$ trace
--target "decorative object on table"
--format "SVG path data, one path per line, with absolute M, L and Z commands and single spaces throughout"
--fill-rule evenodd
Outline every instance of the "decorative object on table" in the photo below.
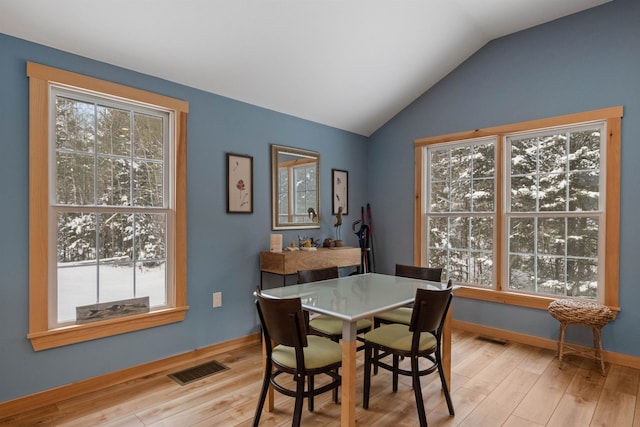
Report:
M 271 234 L 270 239 L 270 251 L 273 252 L 282 252 L 282 234 Z
M 583 356 L 590 356 L 590 352 L 584 350 L 573 345 L 565 344 L 565 334 L 567 326 L 571 324 L 593 328 L 594 349 L 594 353 L 593 357 L 600 366 L 602 376 L 606 374 L 603 354 L 603 350 L 601 338 L 601 331 L 604 326 L 616 318 L 616 314 L 610 308 L 597 302 L 577 299 L 558 299 L 549 304 L 548 311 L 552 317 L 559 321 L 560 325 L 558 344 L 558 354 L 559 360 L 562 364 L 564 354 L 577 354 Z
M 308 217 L 315 223 L 319 222 L 319 219 L 317 214 L 314 208 L 310 207 L 307 212 L 308 212 Z
M 332 169 L 332 214 L 337 215 L 340 208 L 342 208 L 342 215 L 348 215 L 348 172 L 344 170 Z
M 326 248 L 328 248 L 335 247 L 335 243 L 334 239 L 330 238 L 325 238 L 322 246 Z
M 334 244 L 336 247 L 340 247 L 344 246 L 344 242 L 341 238 L 341 229 L 343 218 L 343 208 L 341 205 L 338 209 L 334 223 L 335 231 L 335 236 L 336 238 Z
M 252 170 L 253 162 L 253 157 L 244 155 L 227 153 L 227 213 L 253 213 L 253 174 Z

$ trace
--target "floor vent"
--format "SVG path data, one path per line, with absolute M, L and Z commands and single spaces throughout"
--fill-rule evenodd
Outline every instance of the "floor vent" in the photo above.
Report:
M 212 361 L 175 373 L 171 374 L 168 376 L 181 385 L 185 385 L 220 372 L 229 369 L 228 367 L 216 361 Z
M 501 340 L 496 338 L 492 338 L 483 336 L 478 336 L 477 339 L 480 340 L 487 342 L 496 344 L 500 345 L 504 345 L 503 346 L 507 344 L 507 341 Z

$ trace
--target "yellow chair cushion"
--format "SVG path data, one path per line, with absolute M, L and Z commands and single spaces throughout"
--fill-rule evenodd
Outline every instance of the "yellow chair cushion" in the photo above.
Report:
M 404 351 L 411 351 L 411 347 L 413 334 L 407 325 L 397 324 L 391 324 L 379 327 L 365 334 L 363 338 L 367 341 L 393 349 Z M 435 346 L 437 342 L 434 335 L 427 332 L 423 332 L 420 337 L 419 350 L 423 351 Z
M 396 309 L 375 315 L 375 318 L 384 320 L 388 323 L 398 323 L 406 325 L 410 325 L 412 313 L 412 308 L 406 307 L 401 307 Z
M 337 318 L 325 315 L 321 315 L 311 319 L 309 322 L 310 327 L 326 334 L 333 335 L 342 335 L 343 321 Z M 356 329 L 360 330 L 372 327 L 371 326 L 371 321 L 367 319 L 362 319 L 357 321 Z
M 305 365 L 306 369 L 316 369 L 342 361 L 342 350 L 341 345 L 327 338 L 313 335 L 307 335 L 308 346 L 303 349 Z M 277 345 L 272 352 L 272 360 L 279 364 L 293 369 L 297 368 L 296 363 L 295 348 L 281 345 Z

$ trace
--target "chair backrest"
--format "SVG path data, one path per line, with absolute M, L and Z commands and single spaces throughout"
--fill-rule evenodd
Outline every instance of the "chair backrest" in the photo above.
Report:
M 440 330 L 450 305 L 452 294 L 452 289 L 448 286 L 446 289 L 440 290 L 422 289 L 420 288 L 416 290 L 416 295 L 409 330 L 413 332 L 432 332 L 438 337 L 441 331 Z
M 442 268 L 433 268 L 413 266 L 408 265 L 396 264 L 396 270 L 395 275 L 398 276 L 417 279 L 440 282 L 442 274 Z
M 298 284 L 306 283 L 316 281 L 332 279 L 339 277 L 339 270 L 337 266 L 310 270 L 298 270 Z
M 273 341 L 276 345 L 280 344 L 285 346 L 294 347 L 307 347 L 307 336 L 300 298 L 277 299 L 267 298 L 258 293 L 256 303 L 257 308 L 266 342 Z

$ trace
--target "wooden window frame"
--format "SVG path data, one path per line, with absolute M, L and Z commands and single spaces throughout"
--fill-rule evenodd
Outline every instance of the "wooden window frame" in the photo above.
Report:
M 489 137 L 497 137 L 496 152 L 496 163 L 497 187 L 502 194 L 505 175 L 503 153 L 503 137 L 508 134 L 599 121 L 606 121 L 607 131 L 606 142 L 605 225 L 606 229 L 604 271 L 604 304 L 619 311 L 619 285 L 620 159 L 622 106 L 608 108 L 487 128 L 417 139 L 414 141 L 415 161 L 414 248 L 414 265 L 422 265 L 425 255 L 425 246 L 423 241 L 425 234 L 423 217 L 425 175 L 423 149 L 427 145 Z M 546 310 L 550 302 L 556 299 L 550 296 L 526 294 L 507 290 L 503 275 L 503 238 L 500 234 L 496 240 L 495 289 L 491 289 L 463 286 L 456 292 L 456 296 L 493 302 Z M 504 219 L 504 197 L 496 197 L 497 229 L 502 234 Z
M 34 63 L 27 62 L 27 74 L 29 81 L 29 123 L 30 141 L 29 200 L 30 204 L 29 217 L 29 259 L 29 331 L 27 336 L 31 341 L 33 348 L 37 351 L 182 321 L 188 309 L 186 295 L 186 164 L 187 124 L 188 102 L 106 81 Z M 172 257 L 166 261 L 174 264 L 173 295 L 168 299 L 174 302 L 170 307 L 145 313 L 89 323 L 49 329 L 49 279 L 50 275 L 48 258 L 49 238 L 49 176 L 50 84 L 58 85 L 132 101 L 173 112 L 175 170 L 174 195 L 174 215 L 175 249 Z

